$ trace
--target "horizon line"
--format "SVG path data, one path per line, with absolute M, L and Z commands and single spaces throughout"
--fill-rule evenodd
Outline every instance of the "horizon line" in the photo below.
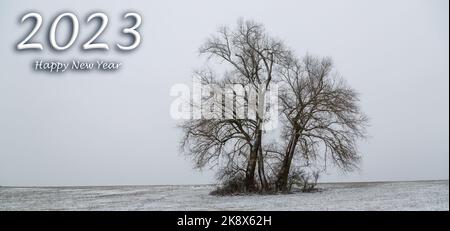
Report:
M 201 184 L 134 184 L 136 185 L 128 184 L 106 185 L 52 185 L 34 186 L 12 185 L 0 185 L 0 188 L 76 188 L 99 187 L 137 187 L 152 186 L 156 187 L 165 186 L 210 186 L 219 185 L 221 184 L 209 183 L 211 184 L 205 183 Z M 339 184 L 372 183 L 390 183 L 413 182 L 421 182 L 444 181 L 449 181 L 449 179 L 430 179 L 428 180 L 386 180 L 382 181 L 378 180 L 372 181 L 351 181 L 329 182 L 318 182 L 318 184 Z

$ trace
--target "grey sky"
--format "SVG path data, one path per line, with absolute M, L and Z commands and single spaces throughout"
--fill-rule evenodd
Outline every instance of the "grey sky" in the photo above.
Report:
M 189 184 L 214 182 L 211 171 L 200 172 L 193 170 L 190 161 L 178 153 L 179 132 L 169 114 L 169 108 L 173 98 L 169 96 L 169 88 L 176 83 L 190 83 L 192 71 L 201 64 L 197 51 L 198 46 L 221 25 L 234 25 L 239 17 L 256 20 L 264 24 L 271 34 L 282 39 L 301 56 L 307 52 L 316 55 L 333 57 L 338 70 L 361 95 L 363 109 L 371 119 L 370 139 L 361 143 L 363 162 L 360 171 L 345 176 L 334 172 L 322 177 L 322 181 L 355 181 L 449 179 L 449 49 L 448 0 L 401 1 L 336 0 L 320 1 L 207 1 L 128 1 L 92 0 L 82 4 L 77 1 L 19 1 L 5 0 L 0 2 L 0 20 L 1 24 L 0 51 L 0 185 L 96 185 L 135 184 Z M 68 10 L 76 13 L 80 21 L 80 34 L 72 49 L 61 53 L 52 52 L 48 46 L 41 52 L 17 52 L 13 48 L 30 27 L 17 23 L 24 13 L 33 10 L 40 12 L 44 18 L 44 24 L 35 40 L 46 41 L 47 29 L 54 17 L 62 11 Z M 110 18 L 108 29 L 101 39 L 112 44 L 123 39 L 118 33 L 125 23 L 120 18 L 128 9 L 135 10 L 143 16 L 141 30 L 143 42 L 138 50 L 128 54 L 112 50 L 105 52 L 82 52 L 79 48 L 93 30 L 93 26 L 84 22 L 88 13 L 99 10 L 105 12 Z M 60 76 L 34 72 L 31 68 L 32 61 L 40 58 L 58 60 L 80 59 L 85 60 L 119 60 L 124 63 L 123 69 L 116 73 L 65 73 Z

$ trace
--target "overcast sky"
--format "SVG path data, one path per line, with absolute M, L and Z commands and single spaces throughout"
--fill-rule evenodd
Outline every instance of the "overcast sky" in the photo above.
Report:
M 320 1 L 263 1 L 259 0 L 245 1 L 234 0 L 222 1 L 133 1 L 91 0 L 82 4 L 78 1 L 32 1 L 2 0 L 0 4 L 0 23 L 2 32 L 0 38 L 0 185 L 59 185 L 182 184 L 213 183 L 214 179 L 211 171 L 200 172 L 192 169 L 192 163 L 177 151 L 181 132 L 175 128 L 176 122 L 169 115 L 170 104 L 174 98 L 169 95 L 170 87 L 177 83 L 190 84 L 192 71 L 201 64 L 197 51 L 202 42 L 222 24 L 234 26 L 238 18 L 252 19 L 263 23 L 271 34 L 282 39 L 302 57 L 307 52 L 316 55 L 333 57 L 337 69 L 361 95 L 363 111 L 370 117 L 369 139 L 360 144 L 363 159 L 361 170 L 347 175 L 332 172 L 322 177 L 321 181 L 367 181 L 448 179 L 449 173 L 449 8 L 447 0 L 399 1 L 336 0 Z M 34 41 L 47 41 L 47 30 L 54 17 L 64 10 L 75 12 L 80 20 L 80 34 L 72 49 L 59 53 L 52 52 L 45 42 L 43 52 L 16 52 L 13 47 L 30 29 L 30 24 L 20 24 L 19 20 L 26 11 L 39 11 L 45 20 Z M 88 13 L 98 10 L 105 12 L 110 18 L 108 29 L 101 39 L 113 44 L 124 39 L 118 33 L 125 22 L 120 19 L 128 9 L 135 10 L 143 16 L 141 31 L 143 41 L 139 49 L 129 53 L 121 53 L 114 49 L 107 52 L 83 52 L 79 48 L 96 27 L 84 22 Z M 32 62 L 40 58 L 66 61 L 71 59 L 94 60 L 98 59 L 117 60 L 123 62 L 123 69 L 116 73 L 65 73 L 61 75 L 38 73 L 32 70 Z

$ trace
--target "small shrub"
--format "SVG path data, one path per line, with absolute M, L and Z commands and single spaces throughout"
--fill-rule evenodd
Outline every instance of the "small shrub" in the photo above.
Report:
M 231 195 L 235 195 L 239 194 L 246 193 L 245 181 L 244 177 L 238 176 L 226 180 L 221 186 L 211 192 L 210 191 L 210 195 L 217 195 L 222 196 Z
M 291 190 L 293 185 L 299 187 L 302 192 L 316 192 L 318 191 L 317 184 L 319 177 L 319 172 L 317 171 L 311 172 L 313 173 L 308 173 L 304 171 L 300 170 L 301 171 L 295 171 L 291 173 L 288 180 L 289 184 L 289 190 Z

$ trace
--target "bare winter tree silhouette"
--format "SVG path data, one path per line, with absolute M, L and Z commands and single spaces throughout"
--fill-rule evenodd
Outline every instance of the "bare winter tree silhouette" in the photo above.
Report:
M 265 192 L 288 191 L 293 183 L 300 183 L 305 188 L 311 188 L 310 179 L 317 182 L 318 172 L 311 174 L 306 173 L 306 168 L 328 159 L 336 166 L 345 171 L 349 171 L 356 167 L 360 158 L 357 151 L 357 140 L 364 137 L 367 118 L 360 110 L 358 103 L 358 94 L 344 82 L 343 78 L 334 73 L 331 58 L 320 59 L 308 55 L 300 61 L 294 56 L 294 52 L 288 49 L 283 42 L 268 35 L 261 24 L 240 20 L 235 29 L 231 30 L 227 27 L 220 27 L 217 35 L 210 38 L 200 49 L 200 53 L 207 56 L 209 61 L 224 66 L 226 70 L 221 76 L 214 70 L 207 68 L 195 73 L 203 85 L 214 86 L 219 94 L 202 96 L 201 104 L 191 106 L 202 108 L 202 113 L 206 107 L 208 116 L 184 121 L 180 126 L 184 133 L 181 144 L 184 152 L 192 158 L 197 168 L 209 166 L 217 169 L 219 181 L 224 185 L 215 192 L 222 194 L 246 192 Z M 263 125 L 268 116 L 264 107 L 267 92 L 271 84 L 277 84 L 280 88 L 278 100 L 281 104 L 278 111 L 282 121 L 281 136 L 275 141 L 265 140 Z M 254 116 L 237 116 L 242 111 L 255 111 Z M 242 92 L 228 86 L 242 86 Z M 223 94 L 228 91 L 233 94 Z

